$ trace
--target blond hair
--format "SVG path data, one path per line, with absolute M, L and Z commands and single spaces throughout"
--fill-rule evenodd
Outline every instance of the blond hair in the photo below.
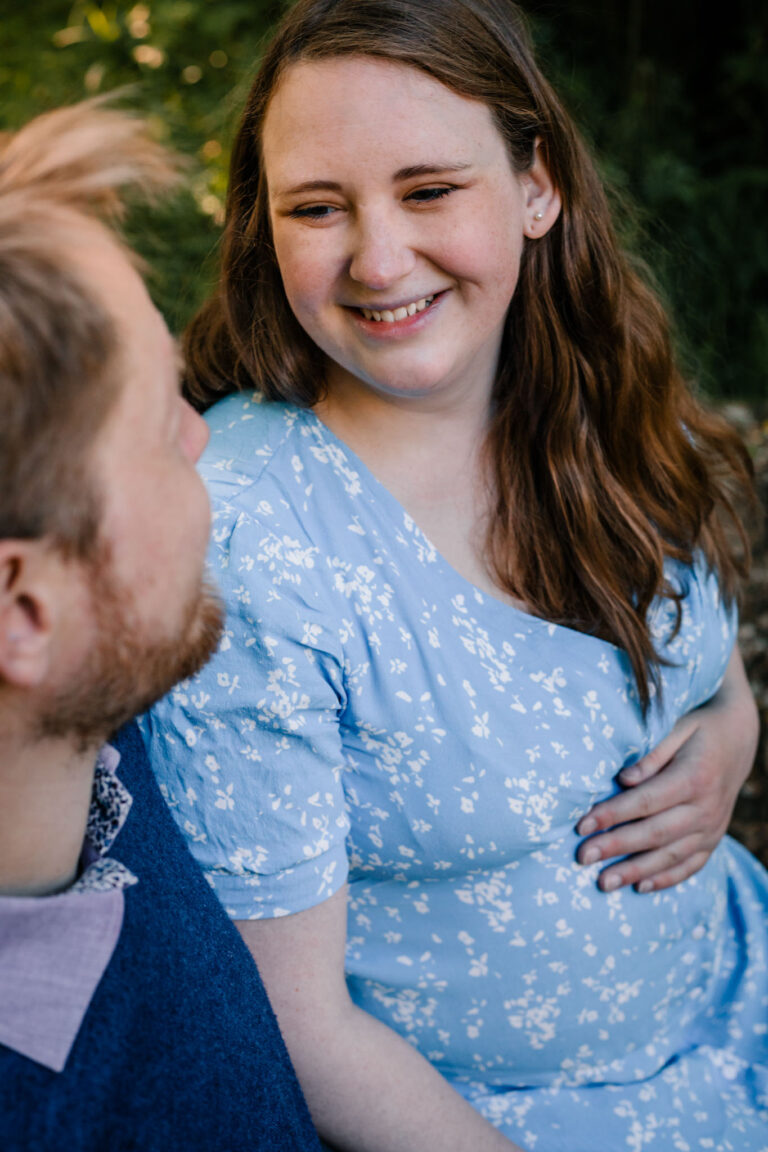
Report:
M 17 132 L 0 135 L 0 539 L 50 537 L 56 545 L 81 557 L 92 551 L 99 531 L 98 500 L 88 480 L 89 449 L 119 393 L 118 349 L 119 336 L 107 302 L 97 299 L 79 271 L 77 253 L 85 244 L 108 243 L 131 255 L 114 228 L 124 213 L 124 194 L 128 191 L 149 199 L 171 187 L 177 180 L 178 165 L 164 149 L 149 139 L 143 122 L 111 107 L 102 98 L 42 114 Z

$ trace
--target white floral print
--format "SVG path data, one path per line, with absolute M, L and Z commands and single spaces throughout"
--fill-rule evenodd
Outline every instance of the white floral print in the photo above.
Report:
M 624 889 L 606 896 L 596 888 L 597 867 L 577 866 L 575 824 L 594 802 L 616 790 L 615 774 L 661 739 L 681 714 L 710 698 L 720 684 L 736 628 L 704 566 L 669 565 L 669 579 L 685 592 L 681 628 L 673 637 L 674 613 L 664 601 L 653 607 L 652 629 L 665 658 L 661 694 L 643 719 L 625 654 L 605 641 L 536 619 L 478 591 L 446 564 L 397 502 L 311 413 L 237 393 L 207 413 L 213 434 L 202 465 L 215 510 L 210 562 L 227 600 L 225 641 L 211 664 L 145 717 L 142 728 L 167 801 L 229 915 L 240 919 L 289 914 L 319 903 L 349 879 L 347 970 L 350 993 L 358 1004 L 400 1032 L 509 1137 L 538 1152 L 609 1150 L 764 1152 L 768 1149 L 768 878 L 741 847 L 726 838 L 701 873 L 675 888 L 645 897 Z

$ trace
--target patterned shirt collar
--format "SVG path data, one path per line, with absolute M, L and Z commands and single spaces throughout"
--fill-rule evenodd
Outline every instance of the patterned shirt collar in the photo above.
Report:
M 82 1024 L 87 1008 L 112 956 L 120 934 L 124 909 L 124 889 L 138 882 L 135 874 L 107 854 L 129 814 L 132 798 L 115 773 L 120 759 L 116 750 L 106 745 L 97 759 L 91 804 L 81 860 L 82 872 L 76 882 L 64 892 L 42 897 L 0 897 L 0 1043 L 56 1072 L 62 1070 Z
M 121 862 L 106 856 L 126 820 L 132 804 L 131 796 L 116 774 L 121 755 L 110 745 L 105 745 L 99 754 L 95 769 L 90 808 L 81 859 L 83 870 L 79 878 L 69 891 L 77 892 L 100 891 L 125 888 L 137 882 L 137 878 Z

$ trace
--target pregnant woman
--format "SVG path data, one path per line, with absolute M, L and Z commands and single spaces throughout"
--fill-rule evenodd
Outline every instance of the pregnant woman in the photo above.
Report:
M 329 1143 L 356 1152 L 478 1152 L 517 1145 L 538 1152 L 717 1149 L 755 1152 L 768 1146 L 768 878 L 743 848 L 707 829 L 690 791 L 691 764 L 716 754 L 727 777 L 724 729 L 740 764 L 754 737 L 734 636 L 737 565 L 722 523 L 734 484 L 747 483 L 747 467 L 732 434 L 692 398 L 675 367 L 662 308 L 616 246 L 603 190 L 575 128 L 535 64 L 517 8 L 506 0 L 300 0 L 280 26 L 256 79 L 234 151 L 221 290 L 194 322 L 187 341 L 190 391 L 207 410 L 212 437 L 202 464 L 215 509 L 211 560 L 227 602 L 226 635 L 214 662 L 145 718 L 144 733 L 165 794 L 202 867 L 257 959 L 317 1125 Z M 638 761 L 639 791 L 618 788 Z M 599 876 L 599 859 L 624 856 Z

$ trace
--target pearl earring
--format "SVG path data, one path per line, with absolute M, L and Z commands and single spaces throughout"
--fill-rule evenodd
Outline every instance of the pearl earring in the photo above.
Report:
M 544 214 L 540 211 L 537 211 L 534 215 L 533 219 L 538 221 L 542 219 Z

